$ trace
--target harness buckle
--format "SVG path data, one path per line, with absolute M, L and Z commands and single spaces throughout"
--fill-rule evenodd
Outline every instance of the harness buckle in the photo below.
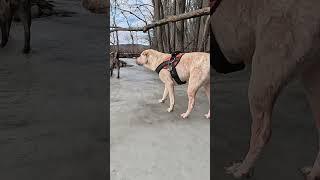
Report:
M 176 60 L 176 58 L 174 55 L 172 58 L 168 63 L 168 68 L 170 72 L 173 70 L 173 64 Z

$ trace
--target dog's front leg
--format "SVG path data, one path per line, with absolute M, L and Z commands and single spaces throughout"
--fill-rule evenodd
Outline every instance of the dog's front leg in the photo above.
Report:
M 174 94 L 174 86 L 173 82 L 168 82 L 170 83 L 166 83 L 166 88 L 168 92 L 170 101 L 170 107 L 166 110 L 169 112 L 173 111 L 175 101 L 174 97 L 175 99 Z
M 320 73 L 319 68 L 320 70 L 320 64 L 316 65 L 314 65 L 306 70 L 305 71 L 302 75 L 302 81 L 305 87 L 305 91 L 316 122 L 315 124 L 317 129 L 318 129 L 318 141 L 319 149 L 320 149 Z M 314 162 L 313 167 L 306 167 L 301 169 L 301 172 L 305 175 L 305 179 L 310 180 L 316 180 L 320 178 L 320 150 L 319 151 L 318 149 L 318 154 L 315 161 Z
M 24 32 L 25 40 L 23 52 L 24 53 L 26 54 L 30 52 L 30 37 L 31 19 L 31 8 L 30 1 L 28 0 L 26 2 L 26 4 L 20 5 L 18 10 L 19 16 L 23 24 L 24 28 Z
M 162 99 L 161 99 L 157 102 L 161 103 L 164 103 L 168 95 L 168 89 L 165 85 L 165 87 Z
M 253 167 L 265 146 L 269 141 L 271 136 L 271 117 L 274 104 L 277 98 L 290 76 L 295 70 L 296 67 L 292 58 L 288 57 L 287 59 L 282 57 L 283 52 L 287 49 L 261 49 L 261 48 L 270 47 L 272 46 L 261 46 L 260 50 L 257 47 L 252 63 L 252 68 L 248 92 L 249 102 L 252 119 L 250 144 L 248 152 L 243 161 L 239 163 L 235 163 L 226 169 L 227 173 L 231 174 L 236 178 L 252 176 Z M 265 68 L 270 66 L 273 68 Z
M 2 21 L 0 25 L 1 25 L 2 37 L 1 46 L 2 48 L 5 47 L 6 43 L 7 45 L 8 39 L 7 33 L 8 34 L 7 32 L 6 23 L 2 23 Z

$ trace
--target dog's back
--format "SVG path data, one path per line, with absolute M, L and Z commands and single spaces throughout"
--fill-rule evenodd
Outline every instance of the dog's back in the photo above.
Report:
M 182 58 L 180 63 L 184 65 L 184 66 L 190 70 L 194 68 L 199 68 L 209 73 L 210 67 L 210 55 L 209 53 L 199 52 L 190 52 L 192 53 L 188 53 L 184 54 Z

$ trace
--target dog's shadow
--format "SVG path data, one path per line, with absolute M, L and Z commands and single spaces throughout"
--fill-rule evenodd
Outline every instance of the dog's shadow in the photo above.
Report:
M 174 122 L 182 119 L 180 115 L 181 114 L 183 110 L 180 108 L 182 107 L 176 108 L 171 112 L 168 112 L 167 110 L 169 107 L 169 105 L 166 101 L 165 103 L 151 102 L 145 103 L 147 102 L 142 102 L 138 104 L 140 104 L 143 106 L 138 110 L 136 115 L 140 122 L 151 124 L 164 123 L 170 122 Z

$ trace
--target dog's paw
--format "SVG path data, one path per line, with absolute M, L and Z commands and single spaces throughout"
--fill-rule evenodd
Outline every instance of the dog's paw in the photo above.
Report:
M 203 115 L 206 117 L 204 118 L 210 119 L 210 113 Z
M 158 102 L 160 103 L 164 103 L 166 101 L 162 99 L 159 99 Z
M 311 176 L 311 172 L 312 168 L 310 167 L 304 167 L 300 169 L 299 170 L 304 177 L 305 180 L 315 180 L 317 179 Z
M 302 174 L 307 175 L 311 173 L 311 169 L 313 168 L 310 167 L 304 167 L 300 169 L 299 169 Z
M 168 107 L 167 112 L 172 112 L 173 110 L 173 108 L 169 108 Z
M 1 41 L 0 47 L 3 48 L 6 46 L 6 43 L 2 42 Z
M 253 171 L 247 170 L 242 167 L 242 163 L 233 163 L 233 165 L 229 167 L 225 168 L 226 173 L 231 175 L 235 178 L 238 179 L 245 178 L 243 177 L 248 178 L 252 177 L 253 173 Z
M 182 113 L 180 116 L 184 119 L 188 118 L 188 115 L 190 115 L 186 113 Z
M 28 47 L 27 47 L 23 49 L 22 52 L 24 54 L 29 54 L 31 49 Z

